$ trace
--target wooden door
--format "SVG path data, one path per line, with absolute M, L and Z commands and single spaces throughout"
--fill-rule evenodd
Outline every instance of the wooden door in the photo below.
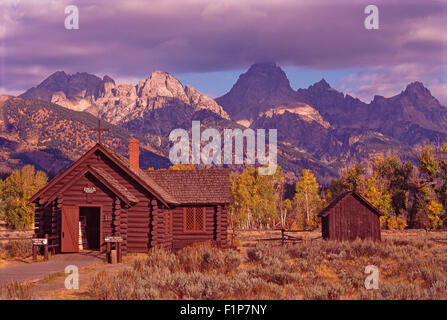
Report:
M 76 206 L 62 206 L 62 224 L 61 247 L 61 252 L 79 252 L 78 236 L 79 238 L 79 213 Z

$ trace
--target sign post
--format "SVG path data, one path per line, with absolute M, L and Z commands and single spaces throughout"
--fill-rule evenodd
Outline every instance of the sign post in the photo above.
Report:
M 38 246 L 44 246 L 44 261 L 48 261 L 48 233 L 47 235 L 46 233 L 44 238 L 37 238 L 37 236 L 38 235 L 34 234 L 32 240 L 33 250 L 33 262 L 36 262 L 37 260 Z
M 106 248 L 106 258 L 108 263 L 109 261 L 113 263 L 112 257 L 111 256 L 112 244 L 114 244 L 114 250 L 116 250 L 117 256 L 117 262 L 120 263 L 122 262 L 121 246 L 121 242 L 123 242 L 123 241 L 122 237 L 118 236 L 107 236 L 106 238 L 105 236 Z

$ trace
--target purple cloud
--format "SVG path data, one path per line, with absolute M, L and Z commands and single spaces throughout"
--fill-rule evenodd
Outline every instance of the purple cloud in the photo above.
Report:
M 132 0 L 24 1 L 0 1 L 0 11 L 4 14 L 0 26 L 0 90 L 12 91 L 29 88 L 56 70 L 71 72 L 84 71 L 101 75 L 105 74 L 122 78 L 145 78 L 152 70 L 159 69 L 174 73 L 219 71 L 246 67 L 256 61 L 275 61 L 284 66 L 295 66 L 316 69 L 331 69 L 354 68 L 373 71 L 371 76 L 362 83 L 365 87 L 351 86 L 366 76 L 355 73 L 351 79 L 345 79 L 346 90 L 357 91 L 361 95 L 366 94 L 388 74 L 405 74 L 405 70 L 395 73 L 399 66 L 413 66 L 420 80 L 434 83 L 445 72 L 447 48 L 446 27 L 446 4 L 442 1 L 374 1 L 379 8 L 380 30 L 366 30 L 362 24 L 366 16 L 363 11 L 368 3 L 361 1 L 332 1 L 310 0 L 302 1 L 282 0 L 278 1 L 252 0 L 236 1 L 212 0 L 168 0 L 148 1 Z M 65 5 L 76 4 L 80 12 L 80 30 L 68 30 L 64 29 Z

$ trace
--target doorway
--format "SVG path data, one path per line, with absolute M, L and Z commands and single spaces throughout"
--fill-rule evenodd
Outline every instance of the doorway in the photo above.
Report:
M 100 224 L 101 208 L 93 206 L 79 206 L 79 216 L 80 234 L 79 245 L 82 250 L 100 250 Z

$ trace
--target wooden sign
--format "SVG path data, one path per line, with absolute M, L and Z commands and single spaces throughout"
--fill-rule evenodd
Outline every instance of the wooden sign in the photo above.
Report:
M 32 239 L 33 245 L 46 245 L 48 243 L 48 239 L 44 238 L 34 238 Z
M 83 191 L 88 194 L 92 194 L 92 193 L 96 192 L 96 188 L 94 187 L 84 187 Z
M 105 237 L 105 242 L 121 242 L 123 241 L 122 237 L 118 236 L 108 236 L 110 237 Z

